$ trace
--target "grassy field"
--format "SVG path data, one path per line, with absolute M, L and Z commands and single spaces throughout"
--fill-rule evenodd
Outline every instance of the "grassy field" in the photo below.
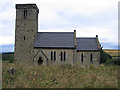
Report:
M 120 58 L 120 50 L 108 49 L 104 49 L 104 53 L 105 52 L 112 56 L 112 57 L 116 56 L 117 58 L 119 56 Z
M 2 73 L 2 87 L 5 88 L 118 88 L 118 67 L 120 66 L 114 66 L 110 65 L 108 66 L 104 66 L 104 65 L 97 68 L 93 67 L 85 68 L 81 68 L 78 66 L 72 66 L 68 65 L 64 66 L 48 66 L 50 67 L 43 66 L 25 65 L 15 65 L 12 63 L 3 62 Z M 13 67 L 17 70 L 15 74 L 13 75 L 9 74 L 7 71 L 10 67 Z

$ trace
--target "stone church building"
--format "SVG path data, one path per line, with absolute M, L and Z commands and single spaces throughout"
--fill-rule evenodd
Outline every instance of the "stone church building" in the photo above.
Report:
M 98 35 L 95 36 L 97 37 L 76 37 L 76 30 L 75 30 L 72 32 L 38 32 L 38 16 L 39 10 L 36 4 L 16 4 L 16 10 L 15 35 L 15 61 L 18 63 L 27 63 L 29 62 L 34 63 L 40 65 L 55 65 L 68 64 L 73 65 L 88 66 L 92 64 L 96 66 L 99 66 L 100 62 L 100 56 L 101 46 L 98 39 Z

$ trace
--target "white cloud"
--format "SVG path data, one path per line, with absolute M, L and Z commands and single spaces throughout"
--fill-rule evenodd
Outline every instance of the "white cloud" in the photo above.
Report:
M 0 46 L 8 44 L 14 44 L 14 36 L 6 36 L 8 37 L 4 36 L 6 37 L 2 36 L 4 37 L 0 37 Z
M 116 31 L 114 31 L 110 29 L 99 27 L 91 26 L 91 27 L 77 28 L 76 29 L 76 36 L 79 37 L 96 37 L 97 34 L 99 38 L 100 43 L 101 42 L 104 42 L 114 44 L 118 44 L 118 37 L 117 39 L 118 35 L 117 29 Z M 56 28 L 54 29 L 40 30 L 38 31 L 41 32 L 74 32 L 74 29 L 68 29 L 60 28 Z
M 100 42 L 112 43 L 117 44 L 118 40 L 117 36 L 118 38 L 117 34 L 118 35 L 117 29 L 116 31 L 114 31 L 110 29 L 99 27 L 92 26 L 94 27 L 81 28 L 77 29 L 77 36 L 80 37 L 95 37 L 97 34 L 99 36 Z
M 55 18 L 59 17 L 58 16 L 56 11 L 60 11 L 66 14 L 67 15 L 80 14 L 84 16 L 89 16 L 94 14 L 99 13 L 111 8 L 117 8 L 117 4 L 119 0 L 15 0 L 14 3 L 16 4 L 21 3 L 19 4 L 24 3 L 36 3 L 38 6 L 39 7 L 41 20 L 44 19 L 42 20 L 47 20 Z
M 52 27 L 45 30 L 50 32 L 53 31 L 57 32 L 59 31 L 66 32 L 71 31 L 71 33 L 74 29 L 74 27 L 77 31 L 77 36 L 88 37 L 95 37 L 96 34 L 98 34 L 101 42 L 115 43 L 119 40 L 115 39 L 119 36 L 117 36 L 117 30 L 115 30 L 117 26 L 117 20 L 113 18 L 112 19 L 108 17 L 109 21 L 106 21 L 102 20 L 99 24 L 95 25 L 100 21 L 94 21 L 93 25 L 89 24 L 92 26 L 83 25 L 85 26 L 80 26 L 83 21 L 78 22 L 70 20 L 66 20 L 66 18 L 61 17 L 63 16 L 62 14 L 66 15 L 67 19 L 71 19 L 70 16 L 74 16 L 74 15 L 86 17 L 86 20 L 84 21 L 87 21 L 88 17 L 91 18 L 95 17 L 100 14 L 104 13 L 109 10 L 110 11 L 112 12 L 108 13 L 108 16 L 115 10 L 116 10 L 115 12 L 114 14 L 115 16 L 110 15 L 115 18 L 117 15 L 117 10 L 118 6 L 117 5 L 119 0 L 1 0 L 0 3 L 0 5 L 2 9 L 0 9 L 0 30 L 4 29 L 4 31 L 0 31 L 0 45 L 3 44 L 10 44 L 14 43 L 15 21 L 15 4 L 32 3 L 36 3 L 39 9 L 39 27 L 40 29 L 40 25 L 44 24 L 45 25 L 51 25 Z M 73 25 L 73 27 L 69 26 L 64 27 L 60 27 L 58 28 L 53 26 L 61 25 L 61 26 L 66 25 Z M 8 32 L 12 32 L 13 33 L 9 35 Z M 75 26 L 77 22 L 78 25 L 79 23 L 79 26 Z M 102 16 L 103 19 L 107 17 Z M 103 25 L 102 22 L 105 23 L 105 22 L 107 23 Z M 41 31 L 46 31 L 44 30 L 38 30 Z M 7 5 L 8 3 L 11 5 Z M 5 7 L 6 6 L 6 9 Z M 10 30 L 7 30 L 8 29 Z
M 0 20 L 2 24 L 4 21 L 11 20 L 11 22 L 16 21 L 14 20 L 15 16 L 14 10 L 10 10 L 5 12 L 0 13 Z

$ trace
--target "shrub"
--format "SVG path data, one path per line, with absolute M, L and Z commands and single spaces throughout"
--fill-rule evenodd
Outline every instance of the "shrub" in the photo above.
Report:
M 109 62 L 110 59 L 111 61 L 112 57 L 111 56 L 102 50 L 101 51 L 101 58 L 100 56 L 101 60 L 100 63 L 104 63 Z
M 108 65 L 109 64 L 120 65 L 120 61 L 119 58 L 112 58 L 112 56 L 111 56 L 102 50 L 101 51 L 101 59 L 100 63 L 107 64 Z
M 7 61 L 11 63 L 15 62 L 14 61 L 14 54 L 8 53 L 2 53 L 2 59 L 3 61 Z

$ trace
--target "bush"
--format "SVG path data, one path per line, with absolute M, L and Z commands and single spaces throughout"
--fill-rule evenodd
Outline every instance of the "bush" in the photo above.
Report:
M 111 59 L 112 61 L 112 56 L 111 56 L 102 50 L 101 51 L 101 59 L 100 63 L 105 63 L 110 61 Z
M 14 61 L 14 54 L 12 53 L 13 54 L 9 53 L 2 53 L 2 59 L 3 61 L 7 61 L 11 63 L 15 62 Z
M 12 63 L 14 62 L 14 55 L 11 55 L 9 58 L 9 62 Z
M 100 63 L 107 64 L 108 65 L 109 64 L 120 65 L 120 60 L 117 58 L 112 58 L 112 56 L 111 56 L 102 50 L 101 51 L 101 59 Z
M 117 60 L 114 60 L 111 62 L 117 65 L 120 65 L 120 60 L 118 58 Z

